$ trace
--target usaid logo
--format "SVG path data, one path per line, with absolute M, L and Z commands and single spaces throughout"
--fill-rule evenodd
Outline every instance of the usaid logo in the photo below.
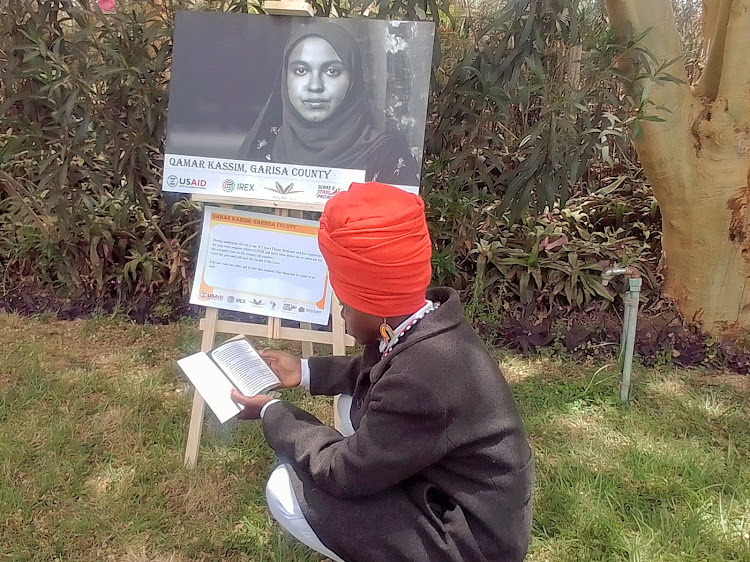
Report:
M 206 180 L 202 179 L 189 178 L 173 176 L 169 176 L 167 179 L 167 185 L 171 187 L 177 186 L 198 189 L 205 189 L 207 184 Z
M 212 293 L 200 292 L 200 298 L 204 299 L 219 300 L 221 301 L 225 298 L 221 295 L 218 295 L 214 293 Z
M 221 186 L 224 191 L 229 193 L 233 192 L 235 188 L 235 184 L 234 180 L 230 179 L 227 179 L 223 181 Z

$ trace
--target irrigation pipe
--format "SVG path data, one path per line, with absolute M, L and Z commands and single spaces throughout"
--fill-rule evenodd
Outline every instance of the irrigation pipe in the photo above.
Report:
M 619 364 L 620 372 L 620 401 L 628 402 L 631 385 L 631 379 L 639 302 L 642 283 L 639 272 L 633 267 L 624 268 L 609 268 L 602 273 L 602 283 L 606 286 L 614 277 L 625 276 L 628 280 L 628 291 L 622 296 L 624 305 L 623 326 L 620 342 Z

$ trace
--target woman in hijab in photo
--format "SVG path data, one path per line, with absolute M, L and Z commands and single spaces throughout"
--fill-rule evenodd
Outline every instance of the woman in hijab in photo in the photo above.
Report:
M 238 157 L 244 160 L 366 170 L 366 180 L 409 186 L 419 185 L 420 167 L 402 137 L 377 129 L 365 88 L 362 54 L 355 39 L 348 31 L 337 24 L 318 22 L 306 25 L 291 35 L 285 48 L 281 74 L 273 92 L 240 149 Z

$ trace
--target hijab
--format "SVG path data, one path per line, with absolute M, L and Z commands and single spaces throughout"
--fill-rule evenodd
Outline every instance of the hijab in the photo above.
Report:
M 365 91 L 362 55 L 354 37 L 342 27 L 331 23 L 317 22 L 303 26 L 290 36 L 285 47 L 281 73 L 275 89 L 280 90 L 282 123 L 274 140 L 271 154 L 272 162 L 366 170 L 373 153 L 390 136 L 375 127 L 369 101 Z M 350 76 L 349 89 L 341 103 L 330 117 L 321 122 L 308 122 L 294 108 L 289 98 L 287 83 L 287 69 L 291 52 L 301 41 L 309 37 L 319 37 L 326 41 L 338 55 Z M 274 112 L 269 99 L 247 138 L 253 145 L 243 144 L 242 152 L 246 154 L 254 149 L 258 133 L 268 126 Z

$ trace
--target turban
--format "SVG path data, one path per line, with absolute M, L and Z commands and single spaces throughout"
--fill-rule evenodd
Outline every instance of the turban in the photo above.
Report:
M 329 270 L 331 285 L 341 301 L 362 312 L 381 317 L 391 317 L 414 313 L 425 304 L 425 292 L 431 278 L 431 259 L 432 249 L 424 212 L 424 204 L 418 196 L 389 185 L 372 182 L 363 184 L 353 183 L 348 191 L 337 194 L 327 202 L 320 223 L 318 243 Z

